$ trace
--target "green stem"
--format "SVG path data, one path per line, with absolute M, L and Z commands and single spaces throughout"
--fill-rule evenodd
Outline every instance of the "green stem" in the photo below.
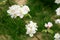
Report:
M 29 14 L 26 14 L 31 18 L 33 17 Z
M 48 34 L 48 30 L 50 29 L 48 26 L 47 31 Z

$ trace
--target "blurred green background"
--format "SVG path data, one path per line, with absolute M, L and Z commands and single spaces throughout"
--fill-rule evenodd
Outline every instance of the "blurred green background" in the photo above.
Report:
M 54 40 L 54 35 L 56 32 L 60 32 L 60 25 L 55 24 L 55 19 L 60 18 L 60 17 L 57 17 L 55 11 L 60 5 L 60 4 L 58 5 L 55 3 L 53 2 L 56 0 L 26 0 L 28 1 L 26 5 L 28 5 L 31 11 L 29 13 L 32 17 L 33 18 L 25 17 L 22 19 L 21 19 L 18 17 L 14 19 L 13 19 L 8 15 L 7 11 L 10 6 L 14 4 L 17 4 L 12 0 L 0 0 L 0 36 L 1 34 L 5 35 L 6 34 L 11 36 L 12 37 L 11 40 L 28 40 L 26 39 L 30 36 L 26 35 L 25 23 L 26 24 L 24 21 L 25 20 L 26 21 L 27 20 L 31 20 L 37 23 L 38 27 L 38 31 L 36 32 L 40 32 L 42 33 L 42 36 L 43 40 Z M 53 23 L 54 26 L 51 28 L 54 32 L 53 34 L 49 34 L 43 33 L 41 31 L 46 28 L 44 26 L 44 25 L 46 22 L 50 22 L 49 21 Z M 4 1 L 6 2 L 3 2 Z M 46 36 L 47 35 L 49 36 Z M 0 38 L 0 40 L 1 40 L 1 39 Z

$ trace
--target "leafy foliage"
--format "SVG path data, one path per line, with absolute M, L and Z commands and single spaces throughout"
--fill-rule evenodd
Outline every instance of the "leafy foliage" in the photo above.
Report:
M 13 4 L 16 4 L 13 0 L 8 0 L 5 3 L 0 4 L 0 34 L 8 34 L 8 35 L 11 35 L 14 40 L 25 40 L 25 38 L 28 38 L 26 37 L 27 35 L 25 36 L 25 31 L 27 30 L 25 29 L 25 22 L 24 22 L 25 20 L 32 20 L 35 21 L 38 24 L 39 27 L 38 27 L 38 32 L 41 32 L 44 29 L 46 28 L 44 27 L 44 23 L 46 23 L 46 22 L 51 21 L 53 23 L 54 26 L 51 28 L 54 31 L 55 34 L 56 32 L 60 32 L 60 26 L 59 25 L 57 25 L 54 23 L 54 20 L 52 19 L 54 15 L 57 15 L 55 14 L 55 9 L 60 6 L 54 3 L 54 0 L 28 0 L 27 5 L 29 6 L 31 11 L 30 11 L 30 13 L 29 13 L 32 17 L 31 19 L 29 17 L 24 17 L 23 19 L 21 19 L 18 17 L 16 19 L 13 19 L 8 15 L 7 10 L 9 6 L 13 5 Z M 43 33 L 44 35 L 43 35 L 44 40 L 53 40 L 53 36 L 54 36 L 54 34 L 51 35 L 51 34 L 48 34 L 48 37 L 47 37 L 48 39 L 45 39 L 44 37 L 46 37 L 47 34 L 45 34 Z M 19 35 L 22 35 L 25 36 L 25 37 L 21 37 L 22 39 L 17 38 L 19 37 Z M 3 1 L 5 1 L 5 0 L 0 0 L 0 3 Z M 51 39 L 49 39 L 51 37 Z M 49 31 L 50 32 L 51 30 Z M 60 17 L 59 18 L 60 18 Z M 24 38 L 24 39 L 23 39 Z

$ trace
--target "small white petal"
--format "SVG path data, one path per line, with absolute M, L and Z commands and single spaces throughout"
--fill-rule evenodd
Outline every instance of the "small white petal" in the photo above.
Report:
M 50 22 L 48 22 L 48 26 L 51 27 L 54 25 Z
M 56 40 L 60 40 L 60 39 L 53 39 Z
M 43 26 L 48 27 L 48 24 L 44 23 L 46 24 Z
M 60 2 L 60 0 L 55 0 L 55 3 L 59 4 Z
M 47 28 L 49 28 L 53 26 L 54 25 L 50 22 L 47 23 L 46 22 L 44 26 Z
M 60 24 L 60 19 L 56 19 L 55 22 L 56 24 Z
M 57 16 L 60 16 L 60 7 L 56 9 L 56 12 Z
M 30 37 L 33 37 L 33 34 L 29 34 Z
M 56 33 L 54 37 L 55 39 L 59 39 L 60 38 L 60 34 L 58 33 Z

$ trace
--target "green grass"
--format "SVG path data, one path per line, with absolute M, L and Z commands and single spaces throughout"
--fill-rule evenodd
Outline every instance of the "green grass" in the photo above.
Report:
M 31 20 L 37 23 L 38 27 L 38 32 L 40 32 L 44 29 L 45 29 L 44 25 L 45 23 L 50 21 L 51 22 L 52 22 L 54 26 L 51 28 L 54 32 L 54 34 L 49 34 L 48 35 L 49 36 L 45 36 L 48 34 L 45 33 L 41 33 L 43 34 L 43 39 L 45 40 L 53 40 L 54 39 L 54 35 L 56 32 L 60 32 L 60 26 L 56 24 L 55 23 L 53 19 L 50 19 L 55 15 L 56 15 L 55 11 L 57 7 L 58 7 L 60 6 L 56 4 L 55 5 L 54 0 L 51 0 L 47 1 L 49 0 L 43 1 L 45 0 L 41 1 L 43 0 L 28 0 L 27 4 L 30 8 L 31 11 L 29 13 L 32 17 L 33 18 L 25 17 L 22 19 L 21 20 L 18 16 L 16 19 L 12 19 L 8 14 L 7 11 L 9 6 L 13 5 L 14 3 L 14 2 L 10 0 L 9 3 L 7 0 L 6 4 L 2 5 L 0 5 L 0 34 L 4 34 L 11 35 L 11 36 L 13 39 L 14 40 L 26 40 L 26 39 L 28 36 L 26 34 L 25 24 L 27 24 L 23 21 L 26 20 Z M 47 39 L 45 38 L 47 37 Z M 56 18 L 57 18 L 57 17 L 56 16 Z M 59 16 L 59 18 L 60 18 L 60 17 Z

